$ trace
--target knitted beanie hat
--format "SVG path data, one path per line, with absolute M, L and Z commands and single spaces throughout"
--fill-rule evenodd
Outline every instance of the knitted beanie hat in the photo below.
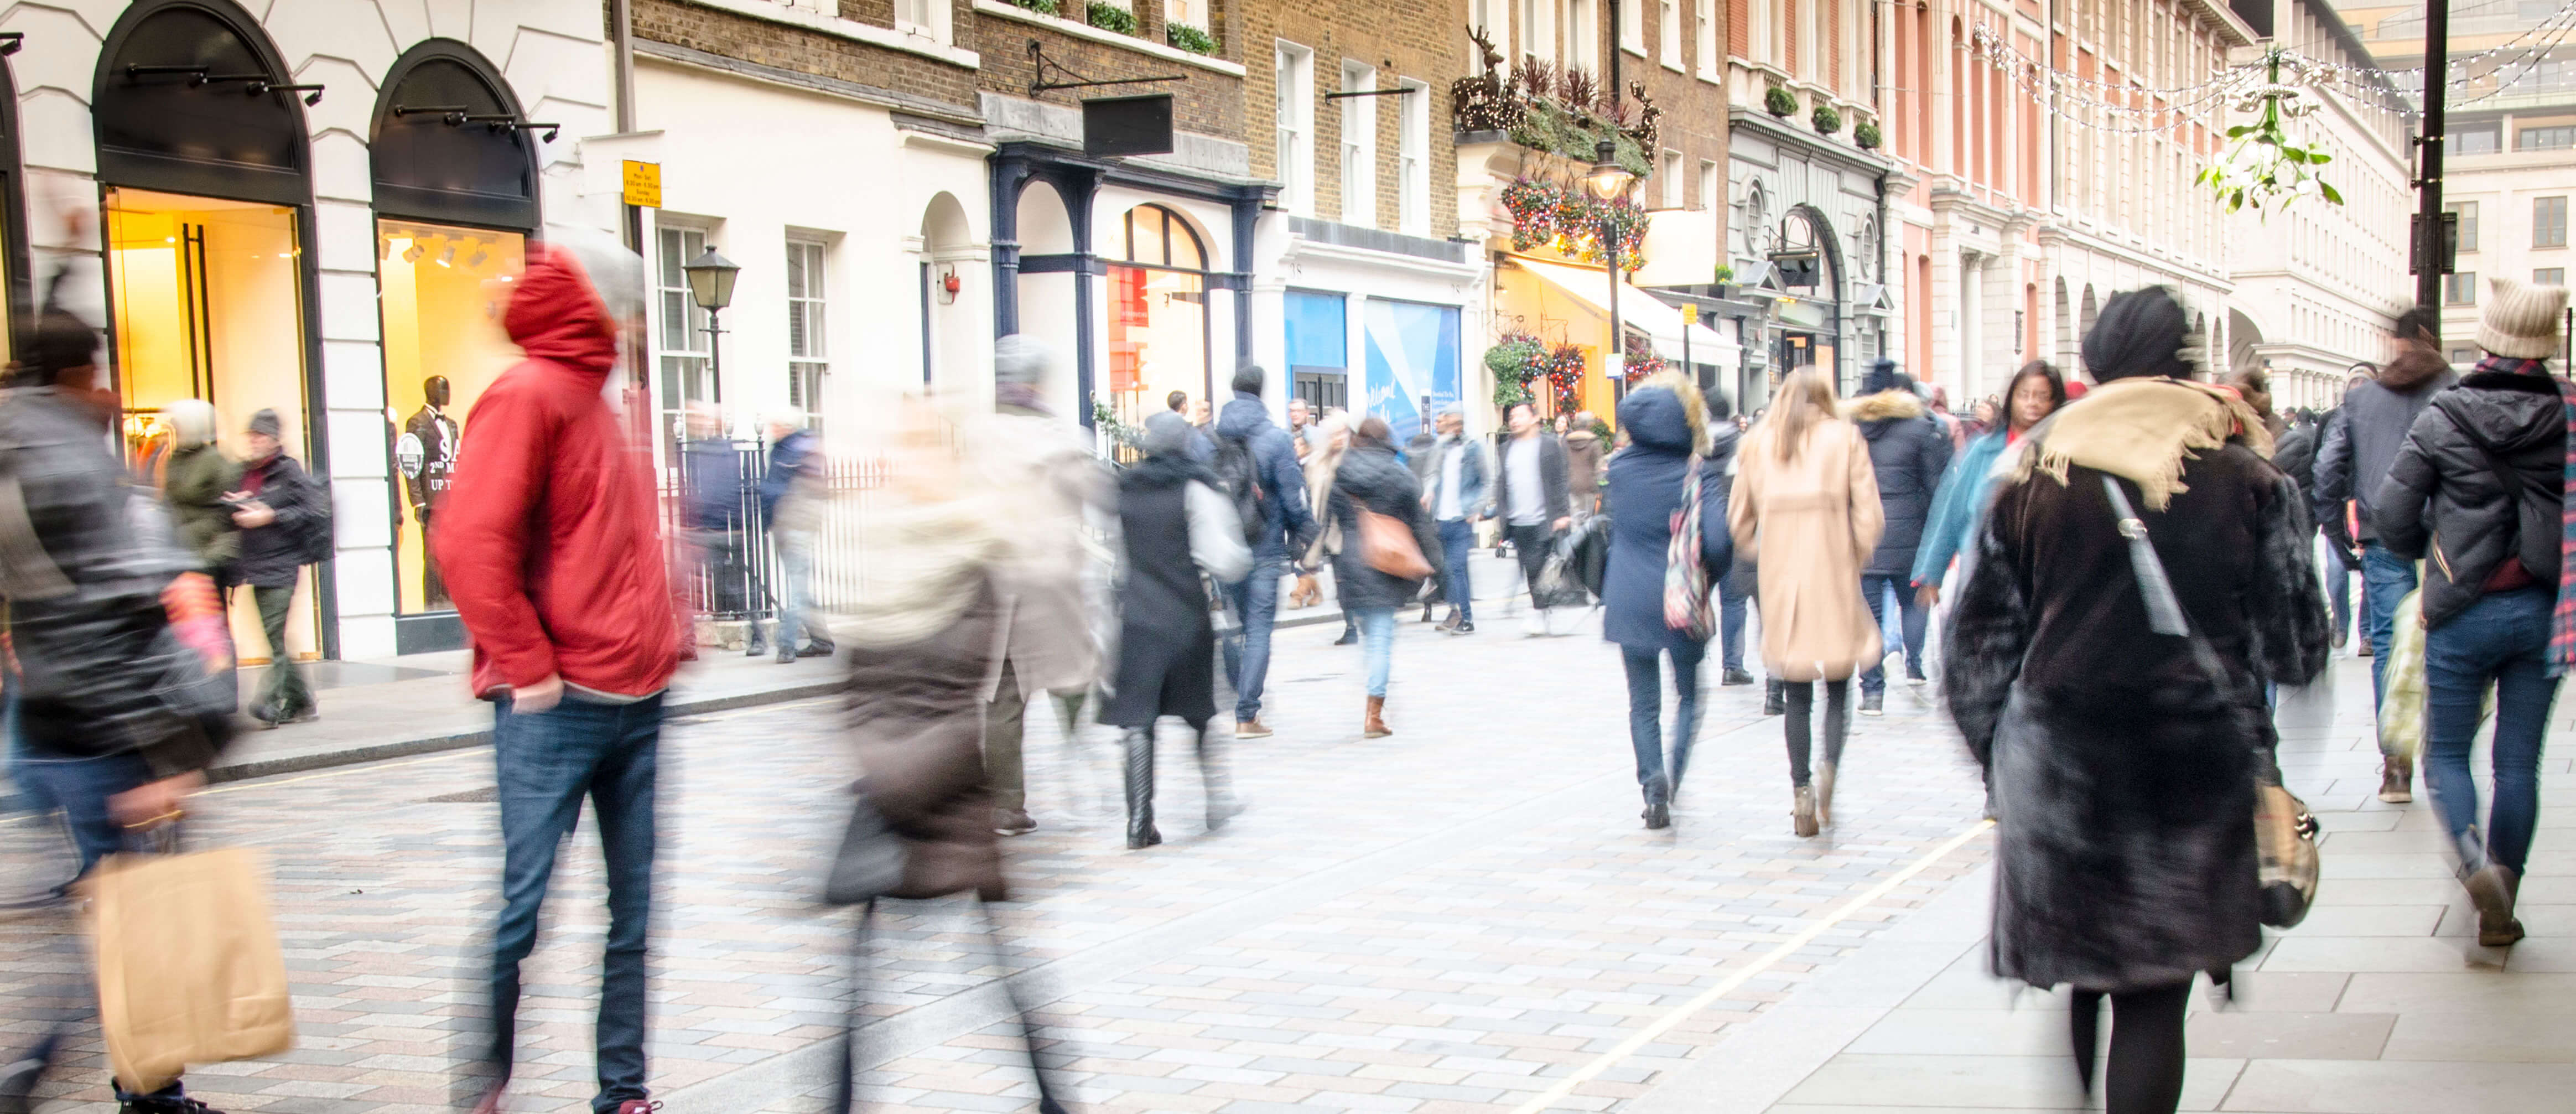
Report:
M 2567 307 L 2569 292 L 2564 286 L 2533 286 L 2506 276 L 2491 277 L 2491 296 L 2483 311 L 2477 337 L 2480 347 L 2494 355 L 2525 359 L 2547 360 L 2561 352 L 2561 317 Z

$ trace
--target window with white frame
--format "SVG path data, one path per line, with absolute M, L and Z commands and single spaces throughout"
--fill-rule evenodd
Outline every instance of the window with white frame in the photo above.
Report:
M 827 246 L 819 240 L 791 237 L 786 244 L 789 379 L 788 404 L 809 414 L 808 427 L 819 433 L 823 427 L 828 369 L 826 339 Z
M 1620 7 L 1618 16 L 1620 24 L 1618 29 L 1621 46 L 1630 53 L 1642 56 L 1646 53 L 1643 32 L 1645 0 L 1631 0 Z
M 1482 31 L 1505 67 L 1510 66 L 1513 57 L 1510 11 L 1507 0 L 1470 0 L 1469 12 L 1471 26 Z M 1469 43 L 1469 74 L 1482 74 L 1483 59 L 1474 44 Z
M 1718 0 L 1693 0 L 1695 25 L 1695 69 L 1698 77 L 1710 81 L 1723 80 L 1724 64 L 1718 47 Z
M 1719 212 L 1723 204 L 1723 189 L 1725 180 L 1719 164 L 1714 161 L 1702 160 L 1699 165 L 1698 207 L 1704 211 Z
M 664 445 L 678 445 L 685 432 L 685 414 L 690 402 L 716 403 L 719 393 L 712 371 L 708 314 L 694 304 L 684 266 L 707 250 L 706 233 L 696 228 L 665 226 L 657 228 L 655 364 Z
M 1750 27 L 1748 49 L 1744 52 L 1753 62 L 1775 64 L 1778 59 L 1777 43 L 1779 34 L 1777 4 L 1756 2 L 1749 5 Z
M 1681 16 L 1682 0 L 1659 0 L 1658 55 L 1663 66 L 1679 71 L 1683 69 L 1684 63 L 1681 43 L 1683 38 Z
M 1376 97 L 1351 97 L 1340 100 L 1340 210 L 1342 223 L 1358 226 L 1377 227 L 1377 212 L 1375 178 L 1377 121 L 1375 115 Z M 1341 92 L 1374 90 L 1376 78 L 1375 70 L 1363 63 L 1347 60 L 1342 64 Z
M 1817 30 L 1824 26 L 1821 3 L 1810 0 L 1803 7 L 1803 13 L 1809 17 L 1799 29 L 1797 48 L 1796 76 L 1807 81 L 1819 81 L 1818 54 L 1822 39 Z
M 1399 84 L 1408 91 L 1398 97 L 1401 104 L 1399 147 L 1399 230 L 1407 235 L 1424 236 L 1430 235 L 1430 91 L 1426 83 L 1407 79 Z
M 897 30 L 908 34 L 926 37 L 941 43 L 949 42 L 951 7 L 945 0 L 894 0 L 893 19 Z M 837 4 L 827 7 L 819 6 L 829 14 L 838 15 Z
M 1313 52 L 1308 48 L 1281 40 L 1277 45 L 1275 55 L 1275 102 L 1277 173 L 1284 185 L 1278 201 L 1283 209 L 1294 214 L 1312 216 L 1314 211 L 1314 174 L 1312 110 L 1313 99 Z
M 1660 207 L 1670 209 L 1684 208 L 1686 201 L 1683 155 L 1681 151 L 1668 149 L 1662 152 L 1657 173 L 1660 182 L 1658 191 Z
M 1562 65 L 1592 71 L 1597 69 L 1597 52 L 1599 45 L 1599 29 L 1594 0 L 1562 0 Z
M 1553 16 L 1557 0 L 1518 0 L 1523 53 L 1525 57 L 1554 63 L 1559 58 Z
M 1165 0 L 1164 10 L 1167 23 L 1183 24 L 1203 31 L 1209 30 L 1209 0 Z

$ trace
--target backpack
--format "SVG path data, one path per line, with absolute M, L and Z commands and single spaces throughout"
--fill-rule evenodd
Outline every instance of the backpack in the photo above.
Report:
M 1222 492 L 1228 496 L 1235 510 L 1247 545 L 1257 547 L 1263 539 L 1265 520 L 1263 501 L 1267 496 L 1260 483 L 1259 471 L 1247 440 L 1228 436 L 1218 436 L 1211 466 Z
M 305 513 L 298 527 L 295 539 L 298 564 L 320 564 L 330 560 L 336 555 L 333 515 L 334 505 L 329 481 L 306 469 L 303 482 L 305 490 L 301 493 Z

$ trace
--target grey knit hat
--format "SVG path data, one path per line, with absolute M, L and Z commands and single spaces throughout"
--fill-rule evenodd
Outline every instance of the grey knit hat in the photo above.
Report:
M 2566 287 L 2530 285 L 2509 277 L 2495 276 L 2490 279 L 2491 295 L 2481 315 L 2477 339 L 2479 346 L 2494 355 L 2523 359 L 2548 359 L 2561 353 L 2561 320 L 2570 296 Z
M 275 410 L 265 408 L 255 412 L 248 421 L 246 431 L 255 434 L 263 434 L 274 438 L 282 436 L 282 421 Z
M 1181 414 L 1167 410 L 1153 414 L 1144 420 L 1141 446 L 1148 455 L 1156 456 L 1181 454 L 1187 450 L 1194 428 Z

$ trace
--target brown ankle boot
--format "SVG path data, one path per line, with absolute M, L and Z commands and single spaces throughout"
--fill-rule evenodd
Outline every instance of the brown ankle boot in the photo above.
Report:
M 1384 696 L 1371 696 L 1367 699 L 1363 730 L 1365 738 L 1379 738 L 1391 735 L 1392 731 L 1385 723 L 1382 717 Z

